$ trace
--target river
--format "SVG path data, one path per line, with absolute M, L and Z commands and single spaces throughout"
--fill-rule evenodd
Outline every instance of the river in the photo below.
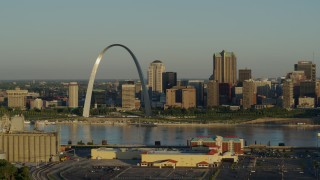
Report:
M 244 126 L 173 126 L 141 127 L 137 127 L 133 125 L 117 125 L 87 124 L 75 123 L 73 124 L 68 124 L 46 125 L 40 126 L 39 129 L 47 132 L 60 131 L 61 144 L 67 144 L 70 139 L 74 145 L 81 140 L 85 143 L 90 142 L 93 140 L 94 144 L 101 144 L 101 140 L 107 140 L 108 144 L 138 144 L 153 145 L 155 141 L 160 141 L 162 145 L 186 145 L 188 139 L 198 136 L 205 136 L 216 135 L 225 136 L 234 135 L 244 139 L 247 145 L 254 144 L 265 144 L 278 145 L 278 143 L 284 143 L 289 146 L 297 146 L 314 147 L 318 146 L 318 140 L 317 133 L 320 132 L 320 127 L 300 126 L 273 126 L 269 125 L 253 126 L 248 125 Z M 33 129 L 34 125 L 26 125 L 26 129 Z

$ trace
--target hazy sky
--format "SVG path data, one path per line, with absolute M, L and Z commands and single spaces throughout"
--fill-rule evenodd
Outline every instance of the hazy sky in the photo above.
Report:
M 320 76 L 320 0 L 267 0 L 263 1 L 225 0 L 221 1 L 169 0 L 156 1 L 144 0 L 90 1 L 84 0 L 62 1 L 58 0 L 52 1 L 35 0 L 23 1 L 10 0 L 0 2 L 0 80 L 17 79 L 88 79 L 95 60 L 102 49 L 110 44 L 119 43 L 126 45 L 133 51 L 139 60 L 146 78 L 147 67 L 153 60 L 158 59 L 164 62 L 167 71 L 174 71 L 178 73 L 178 78 L 208 78 L 212 73 L 212 57 L 214 52 L 219 52 L 224 49 L 235 53 L 238 59 L 238 69 L 247 67 L 252 69 L 254 77 L 274 77 L 283 76 L 288 72 L 293 70 L 293 65 L 299 60 L 314 60 L 317 65 L 317 75 Z M 137 79 L 138 75 L 131 58 L 126 51 L 117 46 L 106 53 L 97 74 L 97 78 L 104 79 Z

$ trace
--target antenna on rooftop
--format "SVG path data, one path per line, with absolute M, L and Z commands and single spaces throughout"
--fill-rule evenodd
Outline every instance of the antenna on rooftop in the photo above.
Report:
M 314 56 L 314 50 L 313 53 L 313 61 L 314 63 L 314 58 L 315 54 Z

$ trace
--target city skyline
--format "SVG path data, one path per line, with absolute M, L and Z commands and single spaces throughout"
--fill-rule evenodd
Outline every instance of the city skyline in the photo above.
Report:
M 319 66 L 320 52 L 320 37 L 316 35 L 320 30 L 320 26 L 316 23 L 320 13 L 317 9 L 320 4 L 317 0 L 305 2 L 300 1 L 280 2 L 276 1 L 260 2 L 217 2 L 205 1 L 198 3 L 192 1 L 176 2 L 169 1 L 152 3 L 147 1 L 127 2 L 128 6 L 124 6 L 121 2 L 105 3 L 82 2 L 46 3 L 39 1 L 32 1 L 27 3 L 3 2 L 0 7 L 0 19 L 3 25 L 1 34 L 0 53 L 0 80 L 37 79 L 88 79 L 96 54 L 108 45 L 115 43 L 123 43 L 134 51 L 142 66 L 142 72 L 146 74 L 148 66 L 153 60 L 161 60 L 166 66 L 168 71 L 177 72 L 178 78 L 207 79 L 212 75 L 212 55 L 223 50 L 234 52 L 238 58 L 237 69 L 252 68 L 252 76 L 256 78 L 285 76 L 289 72 L 293 70 L 293 64 L 301 60 L 312 61 Z M 105 57 L 109 61 L 103 64 L 97 75 L 97 79 L 126 79 L 138 76 L 128 54 L 118 49 L 114 49 Z M 320 77 L 319 70 L 316 77 Z M 126 74 L 120 73 L 126 70 Z

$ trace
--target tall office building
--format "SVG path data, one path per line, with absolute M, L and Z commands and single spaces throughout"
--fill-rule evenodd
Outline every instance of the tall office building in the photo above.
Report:
M 253 80 L 245 80 L 243 83 L 243 109 L 247 109 L 251 108 L 252 105 L 256 104 L 256 95 L 255 84 Z
M 7 90 L 8 102 L 8 107 L 13 108 L 19 108 L 23 110 L 27 109 L 26 108 L 26 97 L 28 93 L 28 90 L 22 90 L 18 87 L 14 89 L 16 90 Z
M 162 74 L 165 70 L 165 66 L 164 65 L 161 61 L 157 60 L 155 60 L 149 65 L 148 72 L 148 84 L 149 90 L 151 87 L 152 92 L 155 92 L 162 93 L 163 89 L 162 78 Z
M 202 80 L 189 80 L 188 82 L 188 86 L 193 86 L 196 90 L 196 105 L 199 107 L 204 105 L 204 81 Z
M 207 85 L 207 106 L 210 107 L 219 106 L 219 83 L 217 81 L 211 80 L 210 80 Z
M 237 80 L 237 62 L 235 54 L 232 52 L 227 52 L 223 50 L 223 51 L 219 53 L 215 53 L 213 56 L 213 79 L 218 81 L 220 83 L 226 83 L 235 84 L 235 83 Z
M 71 108 L 77 108 L 78 106 L 78 83 L 76 82 L 70 82 L 69 85 L 69 101 L 68 99 L 69 105 L 67 105 Z
M 292 108 L 294 107 L 294 103 L 293 88 L 293 82 L 291 80 L 287 80 L 283 82 L 283 89 L 282 87 L 283 94 L 282 92 L 283 98 L 282 107 L 285 108 Z
M 163 89 L 163 92 L 166 92 L 166 90 L 172 88 L 173 86 L 177 86 L 177 73 L 175 72 L 164 72 L 162 75 L 162 79 L 163 85 L 162 84 Z
M 219 104 L 222 105 L 227 105 L 231 103 L 232 97 L 232 84 L 228 83 L 219 83 Z
M 125 110 L 131 110 L 135 109 L 135 85 L 133 84 L 122 84 L 122 109 Z
M 239 69 L 239 82 L 244 82 L 242 81 L 246 80 L 252 79 L 251 69 Z
M 304 71 L 305 75 L 308 81 L 309 80 L 310 80 L 314 82 L 316 81 L 316 64 L 312 64 L 314 63 L 311 61 L 298 61 L 298 63 L 294 65 L 294 70 L 297 71 Z

